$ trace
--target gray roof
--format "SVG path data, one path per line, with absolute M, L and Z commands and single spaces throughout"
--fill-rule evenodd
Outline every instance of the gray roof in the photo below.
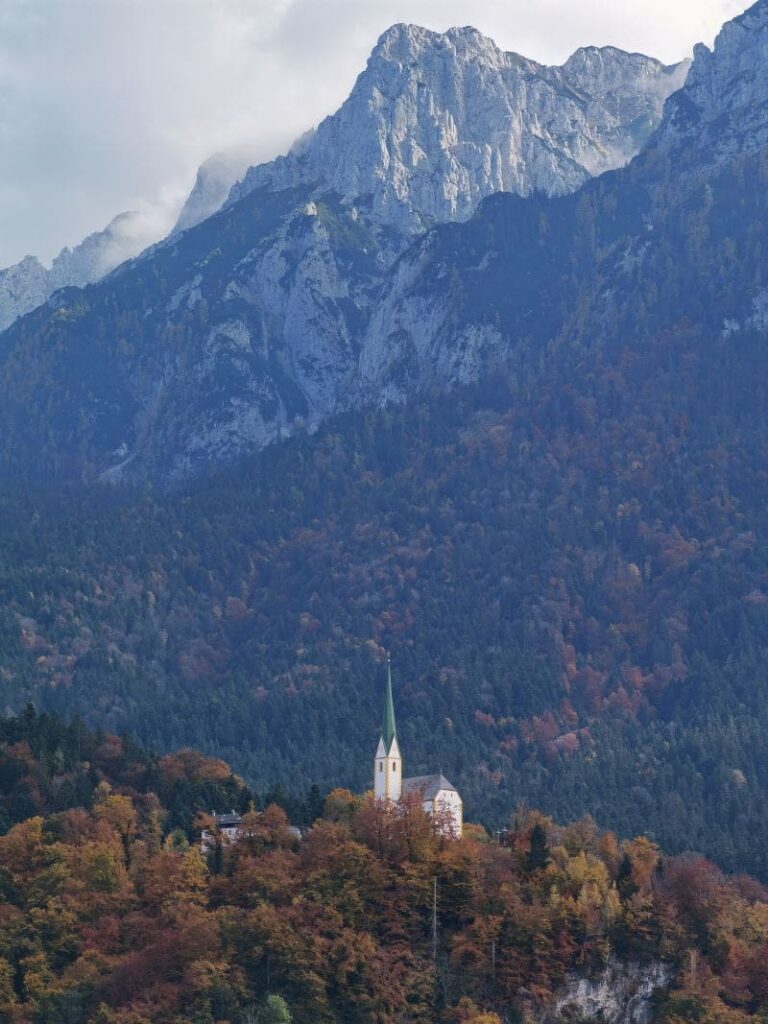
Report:
M 233 811 L 231 813 L 217 814 L 214 815 L 217 827 L 232 827 L 241 825 L 242 819 L 240 815 Z
M 455 787 L 440 773 L 403 779 L 402 794 L 419 794 L 424 800 L 433 800 L 440 790 L 456 791 Z

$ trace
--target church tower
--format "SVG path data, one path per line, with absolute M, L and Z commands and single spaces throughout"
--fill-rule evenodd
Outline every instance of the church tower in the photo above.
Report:
M 374 792 L 376 798 L 396 802 L 400 800 L 402 789 L 402 761 L 397 740 L 392 690 L 391 663 L 388 658 L 387 673 L 387 682 L 385 707 L 380 739 L 375 756 L 374 773 Z

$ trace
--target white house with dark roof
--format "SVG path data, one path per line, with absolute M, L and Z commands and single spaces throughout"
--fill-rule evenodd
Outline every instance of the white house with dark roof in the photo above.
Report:
M 211 816 L 214 820 L 216 828 L 226 839 L 229 844 L 237 842 L 240 837 L 242 825 L 242 816 L 232 809 L 231 813 L 219 814 L 211 811 Z M 212 831 L 205 829 L 201 835 L 201 845 L 204 852 L 216 845 L 216 838 Z
M 429 775 L 403 778 L 403 762 L 397 739 L 392 690 L 391 666 L 388 662 L 387 682 L 384 717 L 374 763 L 374 794 L 377 799 L 399 803 L 404 796 L 415 796 L 420 798 L 425 811 L 429 815 L 439 814 L 447 830 L 457 838 L 461 838 L 463 827 L 463 805 L 460 795 L 453 785 L 440 773 Z
M 216 846 L 217 838 L 216 832 L 222 835 L 228 845 L 237 843 L 240 839 L 249 834 L 244 829 L 242 816 L 234 810 L 222 814 L 212 811 L 210 816 L 214 819 L 215 831 L 204 829 L 201 834 L 201 848 L 203 853 L 209 852 Z M 302 830 L 294 825 L 287 825 L 287 830 L 295 839 L 302 840 Z

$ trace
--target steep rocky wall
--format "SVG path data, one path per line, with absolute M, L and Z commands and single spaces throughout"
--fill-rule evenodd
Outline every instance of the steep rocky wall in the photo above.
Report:
M 553 1008 L 533 1018 L 537 1024 L 560 1024 L 564 1022 L 593 1022 L 601 1024 L 653 1024 L 653 995 L 660 989 L 666 989 L 672 980 L 669 966 L 657 962 L 648 965 L 624 964 L 614 961 L 607 965 L 603 972 L 592 978 L 573 978 L 565 990 L 559 995 Z

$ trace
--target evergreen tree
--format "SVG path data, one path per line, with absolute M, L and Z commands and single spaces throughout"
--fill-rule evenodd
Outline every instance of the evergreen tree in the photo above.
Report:
M 530 846 L 525 861 L 525 865 L 526 869 L 529 873 L 546 868 L 550 862 L 550 853 L 546 830 L 540 823 L 536 823 L 531 831 L 530 840 Z

